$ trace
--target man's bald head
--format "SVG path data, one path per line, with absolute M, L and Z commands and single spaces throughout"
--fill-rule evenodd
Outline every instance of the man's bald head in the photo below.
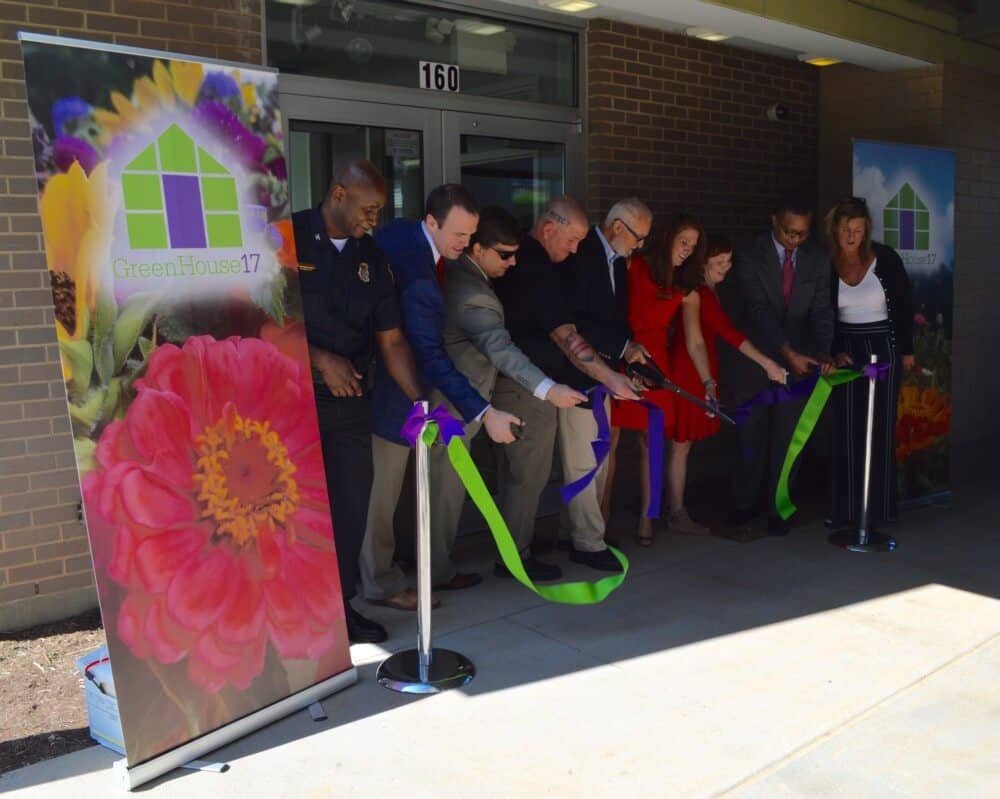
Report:
M 589 225 L 587 217 L 581 205 L 572 197 L 565 195 L 551 200 L 538 219 L 532 231 L 532 236 L 540 242 L 553 263 L 563 262 L 570 254 L 575 253 L 580 242 L 587 234 Z
M 354 160 L 342 161 L 334 166 L 331 179 L 331 189 L 338 185 L 348 189 L 354 186 L 369 187 L 384 194 L 388 193 L 385 179 L 371 162 L 365 159 L 352 159 Z
M 372 163 L 364 159 L 356 159 L 337 164 L 333 171 L 330 188 L 322 206 L 322 212 L 328 233 L 332 238 L 363 237 L 375 227 L 380 212 L 387 200 L 387 182 Z

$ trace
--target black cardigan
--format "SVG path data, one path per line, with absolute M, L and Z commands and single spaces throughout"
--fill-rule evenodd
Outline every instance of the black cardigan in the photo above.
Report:
M 913 342 L 912 338 L 913 322 L 912 293 L 910 282 L 900 257 L 893 248 L 873 241 L 872 246 L 876 260 L 875 273 L 885 293 L 890 326 L 890 341 L 901 355 L 913 355 Z M 837 318 L 839 283 L 839 277 L 835 268 L 832 268 L 831 299 L 834 311 L 835 326 L 833 347 L 835 354 L 843 351 L 839 322 Z

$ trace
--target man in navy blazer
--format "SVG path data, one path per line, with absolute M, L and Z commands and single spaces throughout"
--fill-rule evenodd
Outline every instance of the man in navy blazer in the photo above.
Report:
M 426 396 L 434 389 L 440 391 L 460 413 L 463 422 L 481 421 L 491 439 L 502 444 L 515 441 L 510 427 L 521 423 L 516 416 L 493 408 L 455 366 L 444 347 L 445 307 L 441 287 L 445 260 L 456 260 L 467 246 L 478 225 L 478 207 L 472 196 L 458 184 L 445 184 L 434 189 L 427 198 L 425 218 L 421 221 L 396 220 L 375 233 L 376 243 L 390 258 L 400 299 L 404 331 L 414 355 Z M 408 586 L 402 572 L 392 559 L 395 546 L 393 519 L 411 450 L 399 433 L 413 405 L 391 377 L 383 363 L 377 361 L 373 402 L 373 455 L 375 476 L 369 503 L 369 515 L 359 564 L 364 595 L 369 602 L 404 610 L 416 610 L 416 593 Z M 458 573 L 446 548 L 434 547 L 439 556 L 432 559 L 432 585 L 441 590 L 465 589 L 482 581 L 480 575 Z

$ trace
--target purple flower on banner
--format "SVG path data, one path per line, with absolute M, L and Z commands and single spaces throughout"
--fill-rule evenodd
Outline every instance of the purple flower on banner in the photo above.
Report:
M 287 179 L 287 171 L 285 158 L 282 155 L 268 160 L 265 166 L 269 172 L 279 180 L 283 181 Z
M 245 166 L 256 171 L 266 171 L 262 159 L 267 147 L 266 142 L 251 132 L 231 109 L 218 101 L 201 102 L 193 111 L 193 116 L 207 128 L 211 130 L 221 139 L 229 143 L 233 151 Z
M 240 87 L 232 76 L 223 72 L 210 72 L 204 77 L 199 94 L 199 102 L 219 100 L 234 96 L 240 97 Z
M 67 123 L 80 118 L 89 116 L 92 111 L 92 106 L 80 97 L 73 96 L 57 100 L 52 107 L 52 122 L 54 131 L 57 136 L 67 132 L 66 127 Z
M 59 171 L 67 172 L 74 162 L 79 162 L 85 173 L 89 175 L 101 159 L 100 154 L 91 144 L 77 137 L 63 135 L 58 137 L 52 145 L 52 159 Z

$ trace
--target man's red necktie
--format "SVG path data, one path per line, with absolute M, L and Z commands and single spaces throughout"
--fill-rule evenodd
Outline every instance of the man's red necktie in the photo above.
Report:
M 440 286 L 443 286 L 444 282 L 444 260 L 443 256 L 440 256 L 436 263 L 437 278 Z
M 792 293 L 795 270 L 794 269 L 793 257 L 794 249 L 784 249 L 784 256 L 782 282 L 783 297 L 787 306 L 790 302 Z

